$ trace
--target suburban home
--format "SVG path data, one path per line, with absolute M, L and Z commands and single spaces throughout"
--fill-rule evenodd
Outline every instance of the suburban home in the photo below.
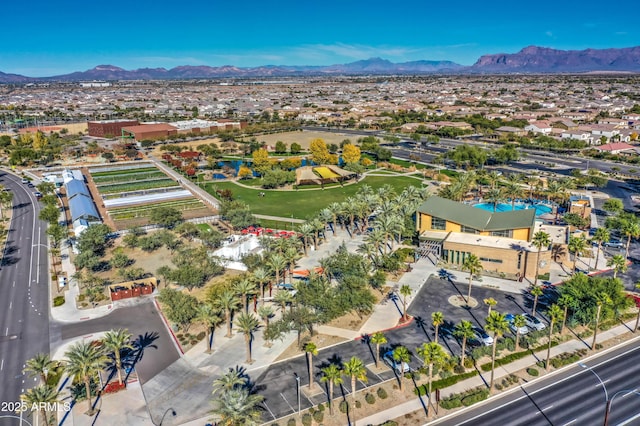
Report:
M 561 139 L 573 139 L 587 142 L 590 146 L 594 143 L 594 139 L 591 133 L 586 131 L 573 130 L 571 131 L 565 131 L 561 133 Z
M 640 149 L 637 147 L 624 142 L 614 142 L 616 143 L 611 143 L 600 145 L 595 147 L 596 150 L 603 152 L 607 152 L 613 154 L 633 155 L 637 155 L 640 151 Z
M 535 133 L 545 134 L 549 134 L 552 132 L 552 128 L 551 124 L 547 121 L 541 120 L 543 121 L 535 121 L 524 127 L 524 131 L 529 131 Z

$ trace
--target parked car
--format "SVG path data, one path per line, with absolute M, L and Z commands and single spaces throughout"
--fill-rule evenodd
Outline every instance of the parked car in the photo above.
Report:
M 524 335 L 528 333 L 529 331 L 528 327 L 526 326 L 516 327 L 514 323 L 515 317 L 514 315 L 509 313 L 505 315 L 505 319 L 509 322 L 509 326 L 511 330 L 514 334 L 519 333 L 520 335 Z
M 492 345 L 494 340 L 492 336 L 491 336 L 482 329 L 478 327 L 473 327 L 474 333 L 475 333 L 475 337 L 471 339 L 473 345 L 474 344 L 488 346 Z
M 524 316 L 526 321 L 526 325 L 533 330 L 544 330 L 547 326 L 538 319 L 532 315 L 528 313 L 525 313 Z
M 621 241 L 613 239 L 609 241 L 604 243 L 603 244 L 604 247 L 615 248 L 620 249 L 624 247 L 624 245 Z
M 410 371 L 410 366 L 405 362 L 400 363 L 396 361 L 393 357 L 393 351 L 389 350 L 384 354 L 383 359 L 388 365 L 398 373 L 403 374 L 401 373 L 406 373 Z

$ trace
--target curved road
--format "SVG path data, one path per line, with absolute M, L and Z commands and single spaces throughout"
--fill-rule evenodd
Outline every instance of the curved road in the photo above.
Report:
M 7 238 L 7 242 L 0 271 L 0 402 L 18 401 L 22 392 L 38 383 L 22 373 L 25 361 L 40 352 L 49 353 L 49 315 L 48 302 L 49 298 L 48 259 L 46 224 L 38 219 L 40 207 L 33 194 L 34 190 L 21 183 L 20 178 L 5 172 L 0 172 L 0 183 L 13 193 L 13 215 Z M 0 425 L 18 424 L 17 420 L 0 419 Z M 2 412 L 0 416 L 13 413 Z

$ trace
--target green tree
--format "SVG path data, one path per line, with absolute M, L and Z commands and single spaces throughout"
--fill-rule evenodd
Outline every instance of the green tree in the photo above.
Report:
M 467 341 L 475 336 L 472 323 L 466 320 L 461 320 L 461 322 L 457 324 L 454 329 L 454 336 L 462 340 L 461 349 L 461 356 L 460 365 L 464 367 L 464 362 L 466 354 L 466 347 Z
M 155 223 L 163 227 L 170 229 L 174 227 L 183 220 L 182 212 L 174 207 L 157 207 L 151 211 L 149 218 L 152 223 Z
M 242 312 L 238 317 L 236 321 L 237 325 L 237 329 L 243 333 L 245 339 L 246 355 L 246 360 L 245 362 L 249 364 L 253 363 L 251 349 L 251 343 L 254 332 L 258 330 L 259 326 L 259 321 L 257 317 L 252 313 Z
M 515 349 L 517 351 L 519 351 L 519 347 L 520 331 L 521 327 L 525 327 L 526 325 L 526 320 L 524 316 L 525 315 L 516 315 L 513 320 L 513 324 L 516 328 L 516 332 Z
M 558 305 L 554 304 L 548 309 L 547 314 L 550 321 L 548 341 L 547 355 L 546 360 L 545 367 L 548 372 L 550 368 L 550 354 L 552 343 L 552 339 L 554 327 L 554 324 L 558 322 L 563 316 L 563 311 Z
M 242 297 L 241 298 L 245 312 L 248 312 L 249 302 L 249 298 L 257 293 L 257 288 L 255 283 L 247 276 L 235 282 L 233 286 L 233 290 Z
M 482 264 L 479 258 L 474 254 L 469 254 L 464 260 L 462 266 L 462 271 L 469 271 L 469 280 L 468 293 L 466 301 L 469 305 L 471 298 L 472 280 L 473 276 L 479 274 L 482 270 Z
M 220 394 L 219 398 L 215 401 L 216 405 L 212 412 L 221 418 L 215 422 L 220 426 L 256 426 L 260 424 L 261 412 L 261 404 L 265 398 L 258 394 L 253 394 L 246 388 L 236 388 Z
M 608 294 L 603 292 L 596 295 L 596 299 L 597 307 L 595 319 L 594 332 L 591 348 L 592 351 L 596 349 L 597 335 L 599 328 L 599 324 L 601 316 L 602 310 L 603 305 L 611 305 L 612 301 Z
M 215 395 L 219 392 L 225 393 L 232 390 L 244 387 L 247 383 L 247 379 L 244 373 L 244 369 L 237 367 L 235 368 L 229 368 L 229 370 L 221 376 L 215 379 L 212 384 L 213 387 L 212 394 Z
M 636 239 L 640 237 L 640 224 L 637 218 L 632 218 L 634 219 L 624 220 L 622 224 L 621 231 L 622 234 L 627 237 L 625 248 L 625 258 L 629 258 L 629 251 L 630 243 L 632 238 Z
M 351 379 L 351 392 L 353 408 L 354 412 L 356 407 L 355 408 L 356 385 L 358 380 L 365 383 L 369 380 L 368 379 L 366 373 L 367 371 L 362 360 L 355 356 L 350 358 L 343 366 L 343 373 Z M 356 425 L 355 414 L 351 420 L 354 426 Z
M 122 374 L 121 351 L 125 349 L 134 349 L 131 340 L 132 335 L 125 329 L 118 329 L 116 330 L 108 330 L 102 339 L 102 344 L 107 351 L 111 351 L 114 355 L 119 384 L 122 385 Z
M 493 391 L 495 363 L 496 350 L 497 342 L 498 338 L 508 331 L 509 327 L 509 324 L 504 315 L 496 311 L 492 311 L 490 315 L 486 318 L 486 330 L 493 333 L 492 358 L 492 362 L 490 384 L 490 392 Z
M 39 215 L 39 219 L 49 223 L 50 224 L 57 224 L 60 214 L 58 207 L 54 205 L 45 205 L 40 211 Z
M 50 406 L 61 401 L 59 393 L 54 387 L 45 384 L 41 384 L 37 386 L 26 390 L 20 397 L 21 401 L 25 402 L 29 408 L 36 407 L 37 413 L 42 413 L 42 417 L 44 420 L 46 426 L 49 426 L 54 418 L 51 412 L 42 407 Z M 37 415 L 35 419 L 39 419 Z
M 410 286 L 405 284 L 405 285 L 401 286 L 400 290 L 399 291 L 402 297 L 403 313 L 402 317 L 402 321 L 407 321 L 408 318 L 407 313 L 407 298 L 412 294 L 412 290 Z
M 543 291 L 542 287 L 538 286 L 532 286 L 530 289 L 530 293 L 534 298 L 534 300 L 532 308 L 532 315 L 536 317 L 537 305 L 539 297 L 543 295 Z
M 542 248 L 547 248 L 551 243 L 550 235 L 543 231 L 539 231 L 534 234 L 532 241 L 533 246 L 537 248 L 537 253 L 535 273 L 534 280 L 534 286 L 537 286 L 537 282 L 539 273 L 540 255 Z
M 583 254 L 587 250 L 588 244 L 586 238 L 583 236 L 579 237 L 571 236 L 569 238 L 568 247 L 569 251 L 573 254 L 573 258 L 572 273 L 575 274 L 576 268 L 576 264 L 579 256 Z
M 62 240 L 67 236 L 67 229 L 57 223 L 53 224 L 50 224 L 47 229 L 47 235 L 51 238 L 52 246 L 57 248 Z
M 603 204 L 603 210 L 615 214 L 617 214 L 624 210 L 624 206 L 622 200 L 615 198 L 608 198 Z
M 66 362 L 65 367 L 68 374 L 75 379 L 81 380 L 84 382 L 87 401 L 88 413 L 93 414 L 92 400 L 91 395 L 90 383 L 97 373 L 107 365 L 108 359 L 104 353 L 103 348 L 94 344 L 93 342 L 79 341 L 71 346 L 65 353 Z
M 333 405 L 334 385 L 339 385 L 343 382 L 342 375 L 342 370 L 335 364 L 331 364 L 321 370 L 322 372 L 321 382 L 327 382 L 329 386 L 329 406 L 330 414 L 333 415 Z
M 120 251 L 114 253 L 109 263 L 113 269 L 121 269 L 127 267 L 131 262 L 131 260 L 127 255 Z
M 240 305 L 240 303 L 236 295 L 233 291 L 229 290 L 225 290 L 214 299 L 212 301 L 215 307 L 225 312 L 224 313 L 225 319 L 227 326 L 227 333 L 224 337 L 230 338 L 232 335 L 232 329 L 231 318 L 232 312 L 236 310 Z
M 28 373 L 30 377 L 38 376 L 40 379 L 40 384 L 45 385 L 47 384 L 48 374 L 56 369 L 58 365 L 58 363 L 50 358 L 49 354 L 43 353 L 37 353 L 35 356 L 27 360 L 25 364 L 24 373 Z
M 434 364 L 438 369 L 444 366 L 449 356 L 445 351 L 441 345 L 436 342 L 431 342 L 429 343 L 424 343 L 416 349 L 418 354 L 423 360 L 424 366 L 428 366 L 428 400 L 431 401 L 432 389 L 433 370 Z
M 393 350 L 392 355 L 393 359 L 396 363 L 400 365 L 400 391 L 402 391 L 404 383 L 405 375 L 404 368 L 403 366 L 410 361 L 411 355 L 407 348 L 403 346 L 398 346 Z
M 608 242 L 610 239 L 610 231 L 606 228 L 597 228 L 592 238 L 592 241 L 597 243 L 597 251 L 595 265 L 595 269 L 598 269 L 598 265 L 599 257 L 601 252 L 602 244 Z
M 313 359 L 313 357 L 318 355 L 318 350 L 316 344 L 312 342 L 305 343 L 304 349 L 307 359 L 309 379 L 309 389 L 312 389 L 314 386 Z
M 158 299 L 162 304 L 166 306 L 165 312 L 169 320 L 180 325 L 184 332 L 188 331 L 189 327 L 198 314 L 198 300 L 194 297 L 188 294 L 169 288 L 163 288 L 159 294 Z
M 371 337 L 370 342 L 376 345 L 376 354 L 375 358 L 376 368 L 379 368 L 380 354 L 380 345 L 385 344 L 387 343 L 387 339 L 383 332 L 376 332 L 371 335 Z
M 263 305 L 258 308 L 258 314 L 265 324 L 265 329 L 263 333 L 263 337 L 265 341 L 264 345 L 267 347 L 271 347 L 270 338 L 271 334 L 271 330 L 269 329 L 270 325 L 270 320 L 274 315 L 274 308 L 270 305 Z
M 438 311 L 432 313 L 431 318 L 432 316 L 432 323 L 434 327 L 435 331 L 435 343 L 439 342 L 438 341 L 439 332 L 439 328 L 443 323 L 444 325 L 444 316 L 442 312 Z
M 558 298 L 557 303 L 558 305 L 563 308 L 563 313 L 561 330 L 561 334 L 565 334 L 566 323 L 568 315 L 568 311 L 569 307 L 573 307 L 575 304 L 575 300 L 571 295 L 567 294 L 563 294 Z
M 618 254 L 609 259 L 607 263 L 607 266 L 613 269 L 614 273 L 613 277 L 617 279 L 617 274 L 620 272 L 624 273 L 627 269 L 627 263 L 626 258 Z
M 105 224 L 96 224 L 88 227 L 77 240 L 77 245 L 78 249 L 81 253 L 86 252 L 90 252 L 95 254 L 98 256 L 102 256 L 106 248 L 111 244 L 111 240 L 106 237 L 113 231 Z
M 495 307 L 498 303 L 494 298 L 490 297 L 488 298 L 483 299 L 484 304 L 488 306 L 488 314 L 486 315 L 490 315 L 491 312 L 494 306 Z
M 213 307 L 211 303 L 208 301 L 198 305 L 195 320 L 205 326 L 207 331 L 207 348 L 206 353 L 211 353 L 212 351 L 213 337 L 215 330 L 223 321 L 220 311 Z

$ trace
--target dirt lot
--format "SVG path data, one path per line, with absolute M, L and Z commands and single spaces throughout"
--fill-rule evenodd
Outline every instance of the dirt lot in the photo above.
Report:
M 338 145 L 345 139 L 350 139 L 354 144 L 357 140 L 351 135 L 337 133 L 306 131 L 298 131 L 257 136 L 256 139 L 260 142 L 264 142 L 268 145 L 275 147 L 276 141 L 281 141 L 285 143 L 289 146 L 294 142 L 300 144 L 303 149 L 308 149 L 311 141 L 318 138 L 323 139 L 326 144 L 334 144 Z

